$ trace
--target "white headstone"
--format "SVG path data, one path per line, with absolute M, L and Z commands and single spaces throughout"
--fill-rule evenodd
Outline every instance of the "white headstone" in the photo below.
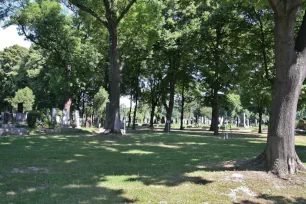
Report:
M 64 127 L 68 127 L 69 123 L 68 125 L 69 119 L 69 114 L 67 110 L 65 109 L 63 110 L 62 121 L 62 126 Z
M 51 115 L 52 119 L 51 119 L 53 124 L 59 123 L 57 121 L 57 108 L 52 108 Z
M 74 122 L 76 123 L 76 127 L 79 128 L 80 126 L 80 117 L 79 110 L 75 110 L 74 113 Z

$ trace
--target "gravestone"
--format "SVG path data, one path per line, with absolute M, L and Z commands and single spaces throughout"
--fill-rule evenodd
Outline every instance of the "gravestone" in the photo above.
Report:
M 74 121 L 76 125 L 77 128 L 81 127 L 80 126 L 80 117 L 79 110 L 75 110 L 73 116 L 74 114 Z
M 170 127 L 171 121 L 169 120 L 166 121 L 167 125 L 167 131 L 170 132 Z
M 65 109 L 63 110 L 62 123 L 62 127 L 63 127 L 67 128 L 69 125 L 69 114 L 67 110 Z
M 5 112 L 3 115 L 4 116 L 3 119 L 3 124 L 8 124 L 8 123 L 13 121 L 13 114 Z
M 57 108 L 52 108 L 51 113 L 51 120 L 54 125 L 58 123 L 60 123 L 56 121 L 58 121 L 57 118 Z
M 16 113 L 16 121 L 19 123 L 25 123 L 27 119 L 27 113 Z
M 242 113 L 240 116 L 240 122 L 239 126 L 242 127 L 246 127 L 246 117 L 245 113 Z
M 61 119 L 60 116 L 57 115 L 55 118 L 55 124 L 60 124 L 61 123 Z
M 1 112 L 1 116 L 2 124 L 4 124 L 4 119 L 5 115 L 4 117 L 4 112 Z
M 219 117 L 219 124 L 223 124 L 224 118 L 223 117 Z
M 246 127 L 249 127 L 250 126 L 249 121 L 249 119 L 246 119 Z

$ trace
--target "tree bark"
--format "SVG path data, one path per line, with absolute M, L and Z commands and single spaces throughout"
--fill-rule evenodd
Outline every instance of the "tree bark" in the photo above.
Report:
M 166 114 L 166 120 L 165 125 L 164 132 L 169 132 L 167 131 L 171 130 L 171 122 L 173 109 L 174 105 L 174 101 L 175 89 L 174 76 L 171 77 L 173 77 L 171 81 L 170 79 L 169 85 L 170 83 L 170 93 L 169 104 L 168 108 L 166 108 L 167 113 Z M 170 121 L 170 123 L 167 122 Z
M 135 98 L 135 105 L 133 119 L 133 124 L 132 129 L 135 130 L 136 128 L 136 118 L 137 114 L 138 102 L 138 75 L 137 77 L 137 81 L 136 79 L 137 83 Z
M 155 112 L 156 104 L 153 100 L 152 103 L 152 104 L 150 116 L 150 127 L 153 128 L 154 126 L 154 116 Z
M 184 85 L 183 83 L 182 91 L 181 96 L 182 94 L 181 110 L 180 121 L 181 119 L 180 126 L 180 130 L 183 130 L 184 129 L 183 125 L 184 113 L 184 106 L 185 102 L 184 89 Z
M 129 120 L 128 123 L 128 127 L 130 127 L 131 123 L 131 118 L 132 104 L 132 94 L 131 92 L 130 104 L 129 117 L 128 115 Z
M 117 24 L 117 23 L 112 21 L 108 23 L 108 28 L 110 35 L 110 62 L 111 66 L 110 73 L 110 107 L 109 116 L 107 124 L 107 129 L 109 129 L 111 133 L 120 134 L 121 134 L 120 125 L 120 92 L 120 71 L 119 66 L 118 45 Z
M 214 131 L 214 135 L 219 135 L 219 130 L 218 132 L 219 125 L 218 127 L 219 123 L 219 103 L 218 90 L 215 89 L 213 94 L 212 109 L 212 120 L 211 124 L 210 131 Z
M 259 121 L 259 126 L 258 133 L 260 133 L 261 135 L 262 131 L 262 107 L 260 106 L 258 107 Z
M 306 170 L 296 153 L 294 141 L 295 131 L 295 124 L 297 104 L 302 84 L 305 78 L 305 65 L 306 61 L 305 56 L 305 46 L 304 44 L 301 54 L 295 50 L 294 39 L 294 28 L 296 19 L 296 15 L 299 7 L 300 1 L 296 0 L 280 2 L 279 0 L 269 0 L 270 4 L 274 11 L 275 29 L 275 49 L 276 77 L 273 88 L 272 107 L 271 119 L 268 130 L 267 146 L 263 154 L 268 170 L 280 176 L 296 173 L 299 170 Z M 305 21 L 304 17 L 303 24 Z

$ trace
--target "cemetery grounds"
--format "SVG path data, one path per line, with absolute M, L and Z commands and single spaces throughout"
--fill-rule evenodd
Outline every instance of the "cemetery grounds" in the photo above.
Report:
M 0 203 L 159 203 L 163 204 L 174 203 L 306 203 L 306 174 L 302 173 L 281 179 L 265 172 L 254 169 L 236 169 L 235 161 L 247 160 L 256 157 L 265 148 L 266 136 L 253 133 L 243 134 L 238 132 L 232 133 L 232 139 L 224 140 L 222 134 L 218 137 L 203 131 L 176 131 L 169 133 L 164 133 L 157 131 L 144 130 L 130 133 L 120 137 L 107 136 L 86 131 L 61 134 L 37 134 L 26 136 L 18 136 L 0 137 Z M 296 135 L 296 150 L 302 161 L 306 164 L 306 135 Z

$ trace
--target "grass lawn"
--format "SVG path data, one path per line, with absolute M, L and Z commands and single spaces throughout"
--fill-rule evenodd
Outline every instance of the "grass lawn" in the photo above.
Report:
M 129 133 L 124 139 L 108 139 L 101 136 L 88 134 L 64 135 L 41 135 L 22 137 L 0 137 L 0 203 L 158 203 L 295 203 L 306 203 L 306 174 L 301 173 L 291 177 L 289 181 L 280 179 L 261 171 L 235 171 L 225 168 L 231 165 L 225 161 L 229 161 L 253 158 L 264 149 L 266 138 L 262 136 L 240 135 L 234 135 L 233 139 L 225 140 L 213 136 L 207 133 L 193 133 L 175 132 L 168 134 L 153 132 Z M 297 151 L 302 161 L 306 163 L 306 136 L 296 136 Z

